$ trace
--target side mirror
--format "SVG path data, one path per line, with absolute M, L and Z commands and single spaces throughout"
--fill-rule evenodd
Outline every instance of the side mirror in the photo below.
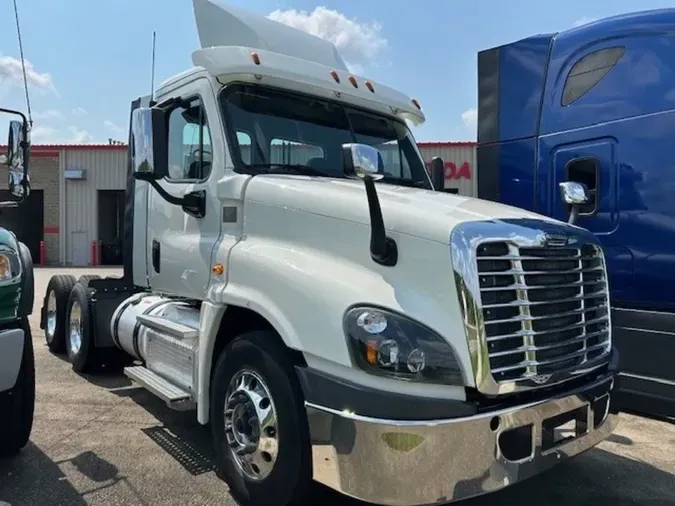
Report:
M 561 182 L 559 185 L 561 191 L 562 199 L 567 205 L 571 206 L 570 216 L 567 223 L 574 224 L 578 218 L 579 206 L 588 202 L 589 198 L 587 185 L 577 182 L 567 182 Z
M 14 120 L 9 123 L 9 131 L 7 149 L 7 158 L 6 162 L 10 169 L 22 169 L 24 164 L 24 134 L 23 122 Z
M 384 178 L 383 167 L 383 161 L 380 153 L 376 148 L 365 144 L 351 143 L 342 145 L 344 170 L 345 174 L 363 179 L 378 180 Z
M 155 108 L 146 108 L 142 107 L 134 110 L 132 114 L 132 125 L 131 129 L 132 143 L 132 160 L 134 176 L 136 179 L 148 181 L 163 179 L 168 173 L 168 146 L 166 118 L 163 110 Z
M 445 174 L 444 163 L 441 157 L 435 157 L 431 160 L 430 173 L 433 186 L 436 191 L 443 191 L 445 186 Z
M 23 172 L 13 171 L 10 170 L 8 180 L 8 188 L 11 195 L 20 199 L 27 197 L 30 193 L 30 181 L 29 176 L 26 175 L 25 186 L 24 183 L 24 176 Z

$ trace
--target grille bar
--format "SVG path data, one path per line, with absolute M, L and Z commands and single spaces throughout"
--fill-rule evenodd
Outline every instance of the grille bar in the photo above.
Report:
M 511 355 L 528 351 L 543 351 L 573 344 L 583 341 L 591 337 L 603 335 L 604 331 L 595 332 L 575 337 L 574 338 L 558 342 L 549 345 L 537 346 L 525 346 L 518 348 L 501 352 L 492 353 L 491 356 L 495 357 Z
M 609 317 L 605 316 L 600 318 L 589 320 L 553 330 L 538 332 L 530 330 L 522 330 L 515 333 L 488 337 L 486 342 L 498 341 L 508 339 L 521 337 L 527 335 L 545 335 L 546 333 L 561 332 L 581 328 L 591 324 L 604 323 L 609 321 Z
M 556 270 L 533 271 L 525 271 L 521 269 L 512 269 L 505 271 L 481 271 L 482 274 L 488 274 L 494 276 L 504 276 L 511 275 L 509 276 L 520 275 L 548 275 L 557 274 L 555 275 L 574 274 L 583 271 L 587 272 L 592 271 L 602 271 L 603 267 L 597 266 L 599 267 L 587 268 L 579 267 L 574 269 L 555 271 Z
M 588 294 L 580 294 L 573 297 L 558 299 L 554 299 L 542 301 L 534 301 L 534 302 L 522 300 L 517 300 L 512 302 L 504 303 L 482 305 L 484 309 L 504 307 L 514 307 L 526 305 L 531 306 L 553 304 L 577 301 L 600 298 L 605 296 L 605 290 L 601 290 Z
M 512 383 L 543 375 L 572 372 L 585 369 L 589 363 L 595 363 L 608 355 L 610 341 L 608 288 L 601 248 L 592 244 L 582 244 L 577 247 L 520 246 L 511 241 L 501 241 L 479 243 L 476 250 L 476 260 L 480 298 L 480 307 L 490 369 L 495 383 Z
M 578 356 L 580 357 L 587 354 L 595 349 L 599 350 L 605 346 L 604 342 L 590 347 L 587 347 L 577 352 L 561 357 L 544 361 L 524 361 L 514 365 L 493 369 L 493 374 L 520 369 L 530 366 L 538 366 L 552 364 L 566 360 Z

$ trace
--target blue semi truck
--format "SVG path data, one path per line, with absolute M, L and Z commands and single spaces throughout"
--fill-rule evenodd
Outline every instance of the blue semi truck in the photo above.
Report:
M 661 9 L 616 16 L 558 33 L 538 35 L 478 53 L 478 196 L 566 220 L 571 210 L 560 193 L 560 183 L 573 181 L 587 185 L 589 201 L 578 209 L 577 225 L 592 231 L 600 239 L 606 254 L 611 295 L 613 335 L 620 353 L 619 404 L 626 409 L 664 416 L 675 416 L 675 218 L 675 9 Z

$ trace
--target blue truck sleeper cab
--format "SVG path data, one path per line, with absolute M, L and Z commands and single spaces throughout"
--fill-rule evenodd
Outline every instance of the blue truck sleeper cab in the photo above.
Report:
M 619 402 L 628 409 L 675 417 L 675 288 L 675 80 L 675 9 L 662 9 L 612 17 L 557 34 L 539 35 L 478 53 L 478 164 L 478 196 L 566 220 L 570 211 L 561 199 L 558 183 L 566 181 L 584 182 L 590 190 L 591 201 L 581 208 L 577 224 L 596 234 L 604 248 L 609 272 L 614 337 L 620 352 Z

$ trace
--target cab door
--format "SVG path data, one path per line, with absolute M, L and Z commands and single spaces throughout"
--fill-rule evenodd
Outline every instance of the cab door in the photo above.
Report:
M 548 198 L 544 200 L 546 214 L 562 221 L 568 221 L 570 209 L 563 200 L 558 184 L 567 181 L 582 182 L 588 187 L 590 199 L 588 204 L 581 207 L 577 225 L 590 231 L 599 239 L 605 254 L 609 276 L 609 283 L 613 300 L 619 300 L 629 295 L 634 277 L 633 256 L 620 237 L 620 215 L 618 203 L 618 188 L 619 166 L 617 162 L 617 142 L 612 138 L 600 138 L 587 141 L 562 143 L 555 145 L 555 140 L 562 141 L 562 135 L 543 138 L 539 153 L 547 153 L 540 159 L 540 167 L 549 167 Z
M 216 184 L 224 169 L 222 138 L 211 133 L 218 132 L 219 121 L 215 98 L 209 82 L 204 78 L 198 78 L 178 88 L 175 95 L 160 98 L 160 105 L 170 99 L 182 99 L 178 105 L 174 104 L 167 110 L 168 138 L 168 177 L 158 182 L 166 192 L 176 197 L 192 195 L 202 199 L 203 213 L 192 207 L 171 204 L 154 189 L 150 187 L 148 201 L 147 254 L 148 277 L 152 291 L 200 299 L 205 294 L 212 271 L 211 259 L 215 244 L 221 232 L 220 205 L 217 197 Z

